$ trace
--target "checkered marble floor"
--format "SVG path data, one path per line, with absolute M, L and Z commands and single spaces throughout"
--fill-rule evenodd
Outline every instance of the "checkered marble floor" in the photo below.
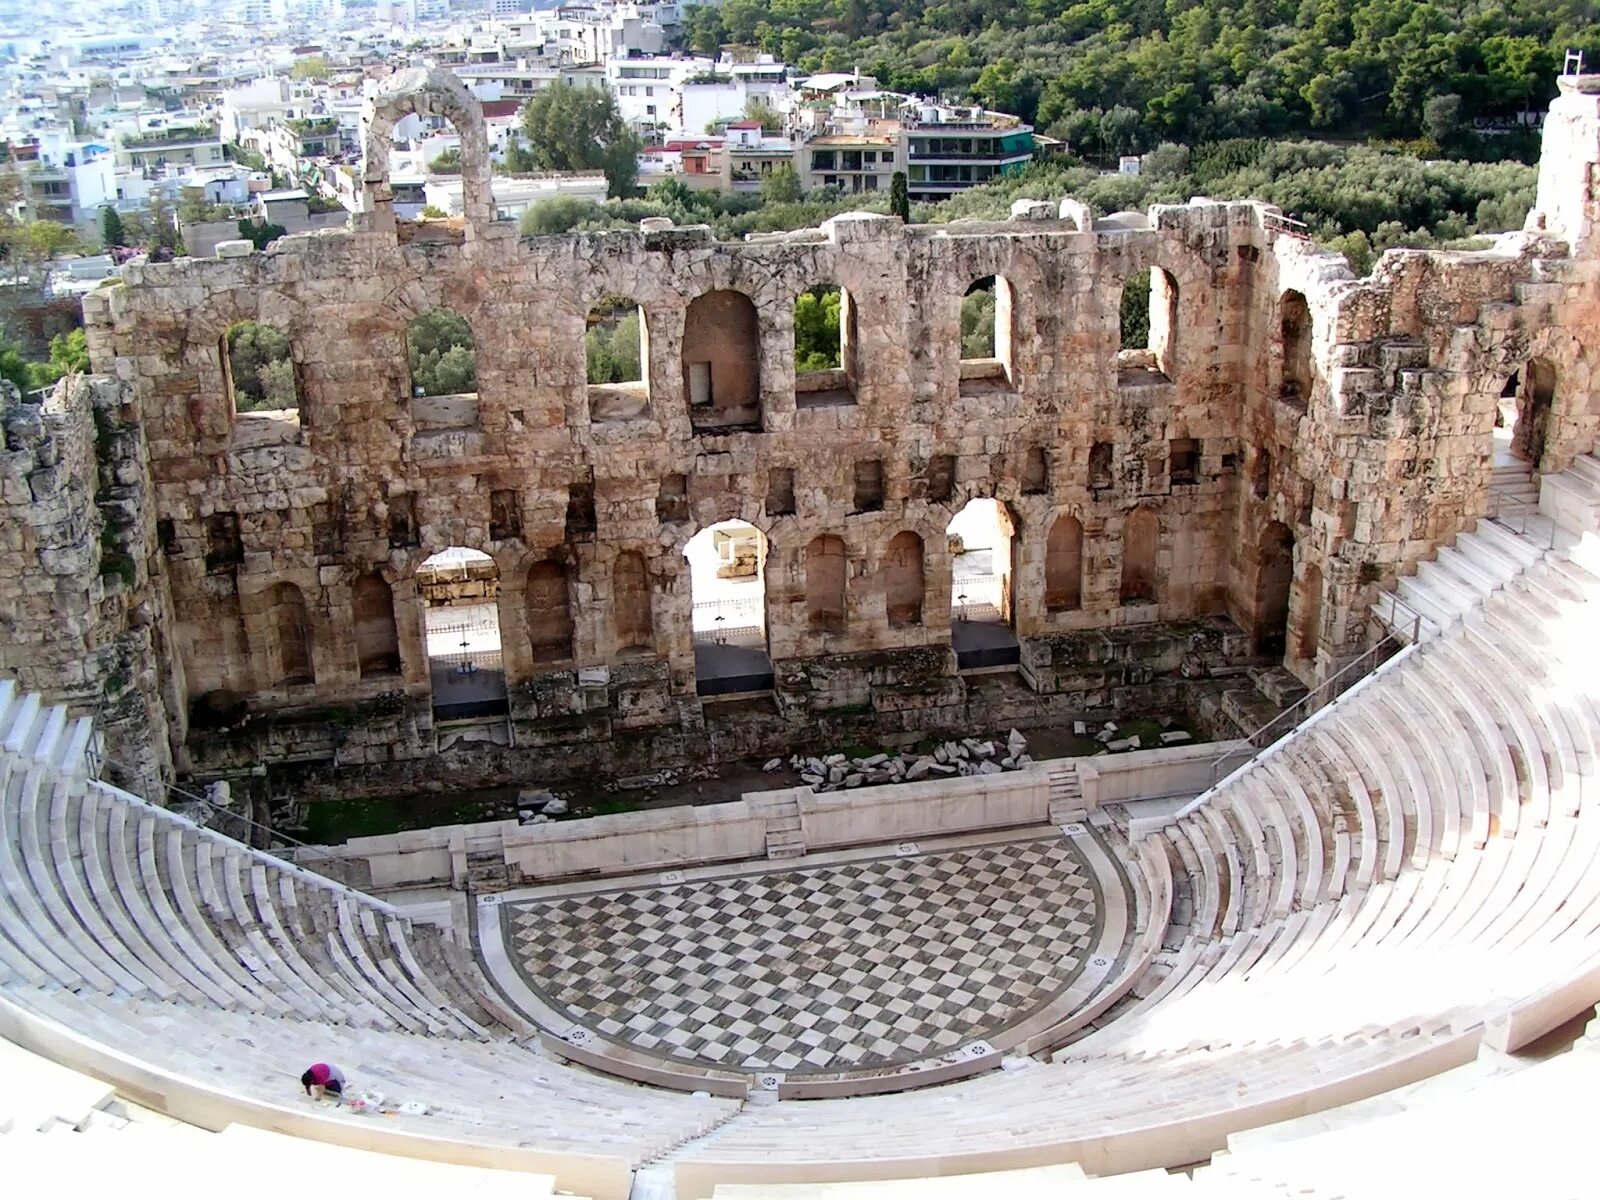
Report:
M 607 892 L 510 903 L 501 907 L 502 936 L 519 973 L 549 1005 L 606 1038 L 673 1059 L 733 1069 L 804 1073 L 864 1069 L 915 1061 L 990 1036 L 1041 1008 L 1076 978 L 1098 931 L 1101 904 L 1093 874 L 1069 842 L 1055 838 Z

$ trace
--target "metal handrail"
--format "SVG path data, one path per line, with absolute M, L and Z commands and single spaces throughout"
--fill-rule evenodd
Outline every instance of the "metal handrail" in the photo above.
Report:
M 1257 738 L 1309 702 L 1317 699 L 1324 690 L 1389 647 L 1390 643 L 1403 644 L 1395 633 L 1390 632 L 1336 672 L 1316 685 L 1303 696 L 1284 708 L 1241 740 L 1254 749 L 1257 755 L 1275 745 L 1280 738 L 1275 738 L 1264 745 L 1257 745 Z M 1211 761 L 1211 788 L 1215 788 L 1222 777 L 1220 768 L 1236 756 L 1226 753 Z M 1418 614 L 1414 619 L 1411 641 L 1414 645 L 1420 639 L 1421 618 Z
M 266 834 L 270 838 L 275 838 L 290 844 L 298 850 L 307 850 L 330 860 L 345 862 L 356 856 L 347 851 L 338 853 L 335 849 L 305 842 L 279 830 L 255 821 L 251 818 L 217 803 L 207 796 L 186 791 L 174 784 L 161 780 L 161 786 L 171 795 L 202 804 L 212 811 L 222 813 Z M 103 754 L 100 759 L 101 764 L 116 766 L 131 773 L 134 769 L 127 764 Z M 299 864 L 298 854 L 294 861 Z

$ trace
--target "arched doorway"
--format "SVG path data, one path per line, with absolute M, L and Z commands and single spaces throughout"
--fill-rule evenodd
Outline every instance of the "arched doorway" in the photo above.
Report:
M 1542 359 L 1531 359 L 1524 367 L 1516 394 L 1516 412 L 1511 444 L 1513 455 L 1529 464 L 1535 470 L 1539 469 L 1544 453 L 1556 385 L 1556 372 L 1552 364 Z
M 1254 610 L 1254 652 L 1261 657 L 1281 659 L 1286 650 L 1290 595 L 1293 582 L 1293 562 L 1294 538 L 1287 526 L 1280 522 L 1271 522 L 1261 534 L 1257 549 L 1257 573 Z
M 724 521 L 705 528 L 691 538 L 683 551 L 689 566 L 697 692 L 703 696 L 769 690 L 773 683 L 771 662 L 767 650 L 765 614 L 765 572 L 767 549 L 765 534 L 745 521 Z
M 1014 632 L 1014 598 L 1012 588 L 1017 543 L 1015 525 L 1004 505 L 988 497 L 970 500 L 946 527 L 952 563 L 951 596 L 952 642 L 960 669 L 1000 666 L 1019 662 L 1021 652 Z
M 417 569 L 416 588 L 424 606 L 424 631 L 435 719 L 443 721 L 464 720 L 503 716 L 508 710 L 498 613 L 499 577 L 494 562 L 486 553 L 454 546 L 431 556 Z

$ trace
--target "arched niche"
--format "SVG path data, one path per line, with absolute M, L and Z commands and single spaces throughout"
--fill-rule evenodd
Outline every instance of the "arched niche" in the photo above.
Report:
M 1287 630 L 1294 573 L 1294 537 L 1289 528 L 1281 522 L 1272 522 L 1262 532 L 1256 548 L 1257 570 L 1253 618 L 1255 652 L 1258 656 L 1281 659 L 1287 649 Z
M 273 685 L 280 687 L 312 684 L 315 680 L 311 624 L 304 596 L 298 587 L 288 582 L 273 586 L 269 594 L 271 616 L 270 625 L 274 640 Z
M 1082 607 L 1082 552 L 1083 530 L 1081 522 L 1071 515 L 1063 514 L 1053 522 L 1047 534 L 1045 552 L 1045 607 L 1048 612 L 1072 611 Z
M 805 551 L 805 595 L 808 627 L 815 632 L 840 633 L 845 631 L 846 615 L 847 560 L 845 543 L 838 536 L 823 534 L 812 539 Z
M 410 114 L 443 116 L 454 126 L 460 138 L 461 172 L 466 237 L 471 238 L 494 219 L 489 146 L 481 105 L 456 75 L 439 69 L 415 67 L 396 71 L 380 84 L 363 107 L 363 185 L 359 211 L 362 227 L 387 233 L 395 229 L 393 191 L 388 174 L 395 124 Z
M 533 662 L 540 664 L 564 662 L 573 658 L 573 622 L 571 612 L 568 575 L 564 564 L 551 558 L 532 563 L 529 567 L 525 587 L 525 609 Z
M 1279 347 L 1281 362 L 1280 399 L 1302 411 L 1308 406 L 1313 386 L 1312 321 L 1306 298 L 1301 292 L 1292 289 L 1284 292 L 1279 303 Z
M 688 304 L 681 349 L 684 393 L 689 406 L 692 427 L 696 432 L 762 428 L 762 409 L 759 319 L 754 303 L 744 293 L 723 289 L 702 294 Z
M 884 588 L 887 620 L 890 627 L 899 628 L 920 625 L 922 621 L 925 591 L 924 549 L 922 539 L 913 531 L 903 531 L 894 535 L 887 545 L 884 563 Z
M 1160 534 L 1159 518 L 1153 509 L 1141 507 L 1130 512 L 1125 520 L 1122 539 L 1122 569 L 1119 595 L 1122 604 L 1156 603 L 1158 598 L 1157 560 Z
M 400 674 L 401 669 L 398 632 L 395 617 L 392 590 L 380 576 L 368 574 L 357 579 L 352 592 L 352 615 L 359 670 L 362 679 Z
M 652 600 L 649 580 L 642 555 L 635 551 L 621 551 L 612 566 L 612 607 L 616 647 L 619 653 L 627 655 L 649 655 L 655 652 Z
M 1175 377 L 1177 333 L 1179 317 L 1179 286 L 1174 276 L 1162 268 L 1156 267 L 1132 274 L 1123 281 L 1119 304 L 1119 367 L 1124 383 L 1140 381 L 1140 372 L 1170 381 Z

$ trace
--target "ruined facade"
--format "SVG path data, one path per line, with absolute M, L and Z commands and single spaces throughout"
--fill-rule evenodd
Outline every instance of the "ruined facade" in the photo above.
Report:
M 408 71 L 373 106 L 365 209 L 348 230 L 284 238 L 263 255 L 140 266 L 84 301 L 93 369 L 108 379 L 72 384 L 51 402 L 69 424 L 108 411 L 138 459 L 69 465 L 80 485 L 53 496 L 35 487 L 37 439 L 7 430 L 1 578 L 0 672 L 33 670 L 27 686 L 82 701 L 109 681 L 99 666 L 72 687 L 47 676 L 75 648 L 140 635 L 139 688 L 182 768 L 220 774 L 256 761 L 367 765 L 431 761 L 442 745 L 424 636 L 423 562 L 450 546 L 489 555 L 509 717 L 502 736 L 457 750 L 485 776 L 554 769 L 622 769 L 801 742 L 833 718 L 898 730 L 951 726 L 972 715 L 971 682 L 952 653 L 950 519 L 973 497 L 999 500 L 1013 529 L 1008 604 L 1021 684 L 1055 717 L 1098 711 L 1193 676 L 1279 660 L 1305 682 L 1328 676 L 1372 640 L 1367 609 L 1377 589 L 1486 510 L 1495 412 L 1514 375 L 1526 400 L 1543 467 L 1556 470 L 1592 445 L 1600 415 L 1590 409 L 1600 112 L 1587 80 L 1565 87 L 1548 124 L 1539 202 L 1528 229 L 1479 252 L 1392 252 L 1362 281 L 1259 203 L 1198 201 L 1097 222 L 1078 204 L 1020 204 L 1011 221 L 908 228 L 892 217 L 841 215 L 820 229 L 719 244 L 701 227 L 527 239 L 495 220 L 478 109 L 449 77 Z M 685 544 L 698 530 L 736 518 L 765 535 L 765 643 L 773 681 L 731 716 L 697 693 Z M 395 226 L 381 166 L 392 120 L 414 107 L 445 113 L 461 127 L 469 216 L 463 226 Z M 226 335 L 243 320 L 282 330 L 291 348 L 295 409 L 236 412 Z M 440 307 L 465 317 L 473 337 L 475 392 L 423 397 L 410 375 L 405 332 L 415 318 Z M 643 314 L 639 383 L 586 384 L 585 318 L 607 296 L 632 299 Z M 106 476 L 135 495 L 115 514 L 129 561 L 119 603 L 96 601 L 102 555 L 63 576 L 49 565 L 53 537 L 99 544 Z M 823 283 L 844 289 L 840 369 L 796 375 L 795 298 Z M 962 360 L 958 314 L 970 285 L 995 278 L 995 357 Z M 1154 277 L 1150 349 L 1120 350 L 1122 282 L 1148 268 Z M 49 589 L 87 593 L 95 618 L 45 629 Z M 49 537 L 30 533 L 50 504 L 70 509 Z

